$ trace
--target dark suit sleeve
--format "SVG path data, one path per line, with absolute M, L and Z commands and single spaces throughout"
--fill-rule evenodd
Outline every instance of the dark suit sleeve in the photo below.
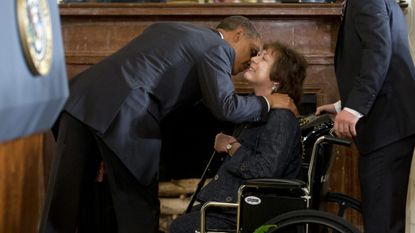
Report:
M 233 62 L 234 54 L 231 48 L 227 46 L 220 46 L 210 49 L 198 64 L 197 69 L 203 100 L 205 104 L 218 119 L 229 121 L 236 123 L 247 121 L 259 121 L 265 117 L 268 111 L 266 102 L 263 97 L 253 96 L 241 96 L 236 94 L 234 86 L 231 80 L 231 69 Z
M 269 114 L 269 118 L 266 124 L 262 128 L 258 138 L 252 138 L 249 140 L 257 140 L 257 146 L 254 148 L 248 148 L 242 140 L 241 146 L 226 164 L 224 164 L 226 170 L 235 175 L 244 179 L 278 177 L 295 178 L 298 172 L 300 160 L 299 149 L 300 141 L 298 121 L 290 111 L 286 110 L 274 110 Z
M 391 35 L 389 19 L 387 7 L 385 1 L 373 0 L 351 0 L 353 4 L 350 7 L 354 23 L 353 26 L 360 40 L 360 44 L 355 46 L 360 46 L 362 51 L 362 63 L 357 65 L 361 67 L 358 77 L 349 77 L 354 79 L 353 87 L 349 95 L 347 103 L 343 103 L 343 107 L 348 107 L 357 111 L 365 115 L 369 112 L 382 86 L 386 76 L 391 58 L 392 52 Z

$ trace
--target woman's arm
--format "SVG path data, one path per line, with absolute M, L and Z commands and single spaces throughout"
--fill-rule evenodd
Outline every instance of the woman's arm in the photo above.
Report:
M 232 158 L 224 164 L 224 169 L 235 175 L 239 176 L 244 179 L 275 177 L 275 178 L 284 176 L 290 162 L 297 161 L 299 166 L 299 161 L 300 157 L 299 153 L 300 131 L 298 121 L 291 112 L 284 110 L 277 110 L 271 112 L 268 120 L 265 125 L 259 126 L 259 132 L 254 135 L 244 135 L 243 130 L 241 133 L 240 147 L 232 154 Z M 245 146 L 243 140 L 257 140 L 256 146 L 252 148 Z

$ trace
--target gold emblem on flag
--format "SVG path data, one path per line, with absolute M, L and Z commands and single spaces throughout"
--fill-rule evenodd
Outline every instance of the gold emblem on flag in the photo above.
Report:
M 47 0 L 17 0 L 17 17 L 20 39 L 26 61 L 31 71 L 35 75 L 40 75 L 42 76 L 48 74 L 50 70 L 52 62 L 52 51 L 53 47 L 52 32 L 52 26 L 49 6 Z

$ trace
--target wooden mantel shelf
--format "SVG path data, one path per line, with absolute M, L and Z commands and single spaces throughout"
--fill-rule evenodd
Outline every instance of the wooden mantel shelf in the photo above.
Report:
M 78 73 L 113 53 L 140 33 L 149 25 L 155 22 L 166 21 L 186 22 L 197 25 L 213 27 L 222 19 L 231 15 L 240 15 L 247 16 L 256 26 L 262 35 L 264 41 L 278 40 L 291 45 L 304 54 L 309 64 L 308 75 L 306 83 L 306 92 L 313 93 L 318 93 L 318 102 L 323 103 L 336 99 L 337 95 L 333 66 L 335 42 L 340 21 L 341 3 L 328 3 L 324 4 L 312 3 L 291 4 L 285 3 L 218 3 L 214 4 L 208 3 L 204 4 L 192 3 L 68 3 L 59 5 L 61 18 L 66 60 L 69 77 L 73 77 Z M 251 92 L 250 87 L 242 81 L 235 81 L 235 86 L 238 92 Z
M 68 4 L 59 4 L 61 16 L 124 16 L 151 16 L 155 15 L 176 16 L 189 16 L 193 15 L 204 16 L 209 16 L 216 15 L 221 16 L 234 15 L 257 16 L 269 17 L 282 16 L 337 16 L 341 14 L 341 3 L 335 3 L 320 4 L 312 3 L 291 4 L 275 3 L 222 3 L 212 4 L 208 3 L 204 4 L 190 3 L 68 3 Z

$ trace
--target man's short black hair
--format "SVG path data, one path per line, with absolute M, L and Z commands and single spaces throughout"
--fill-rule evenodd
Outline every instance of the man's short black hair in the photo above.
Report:
M 260 34 L 259 33 L 251 21 L 247 18 L 243 16 L 231 16 L 224 19 L 220 22 L 216 28 L 217 29 L 222 29 L 226 31 L 232 31 L 240 27 L 244 28 L 245 30 L 246 35 L 250 38 L 260 38 Z

